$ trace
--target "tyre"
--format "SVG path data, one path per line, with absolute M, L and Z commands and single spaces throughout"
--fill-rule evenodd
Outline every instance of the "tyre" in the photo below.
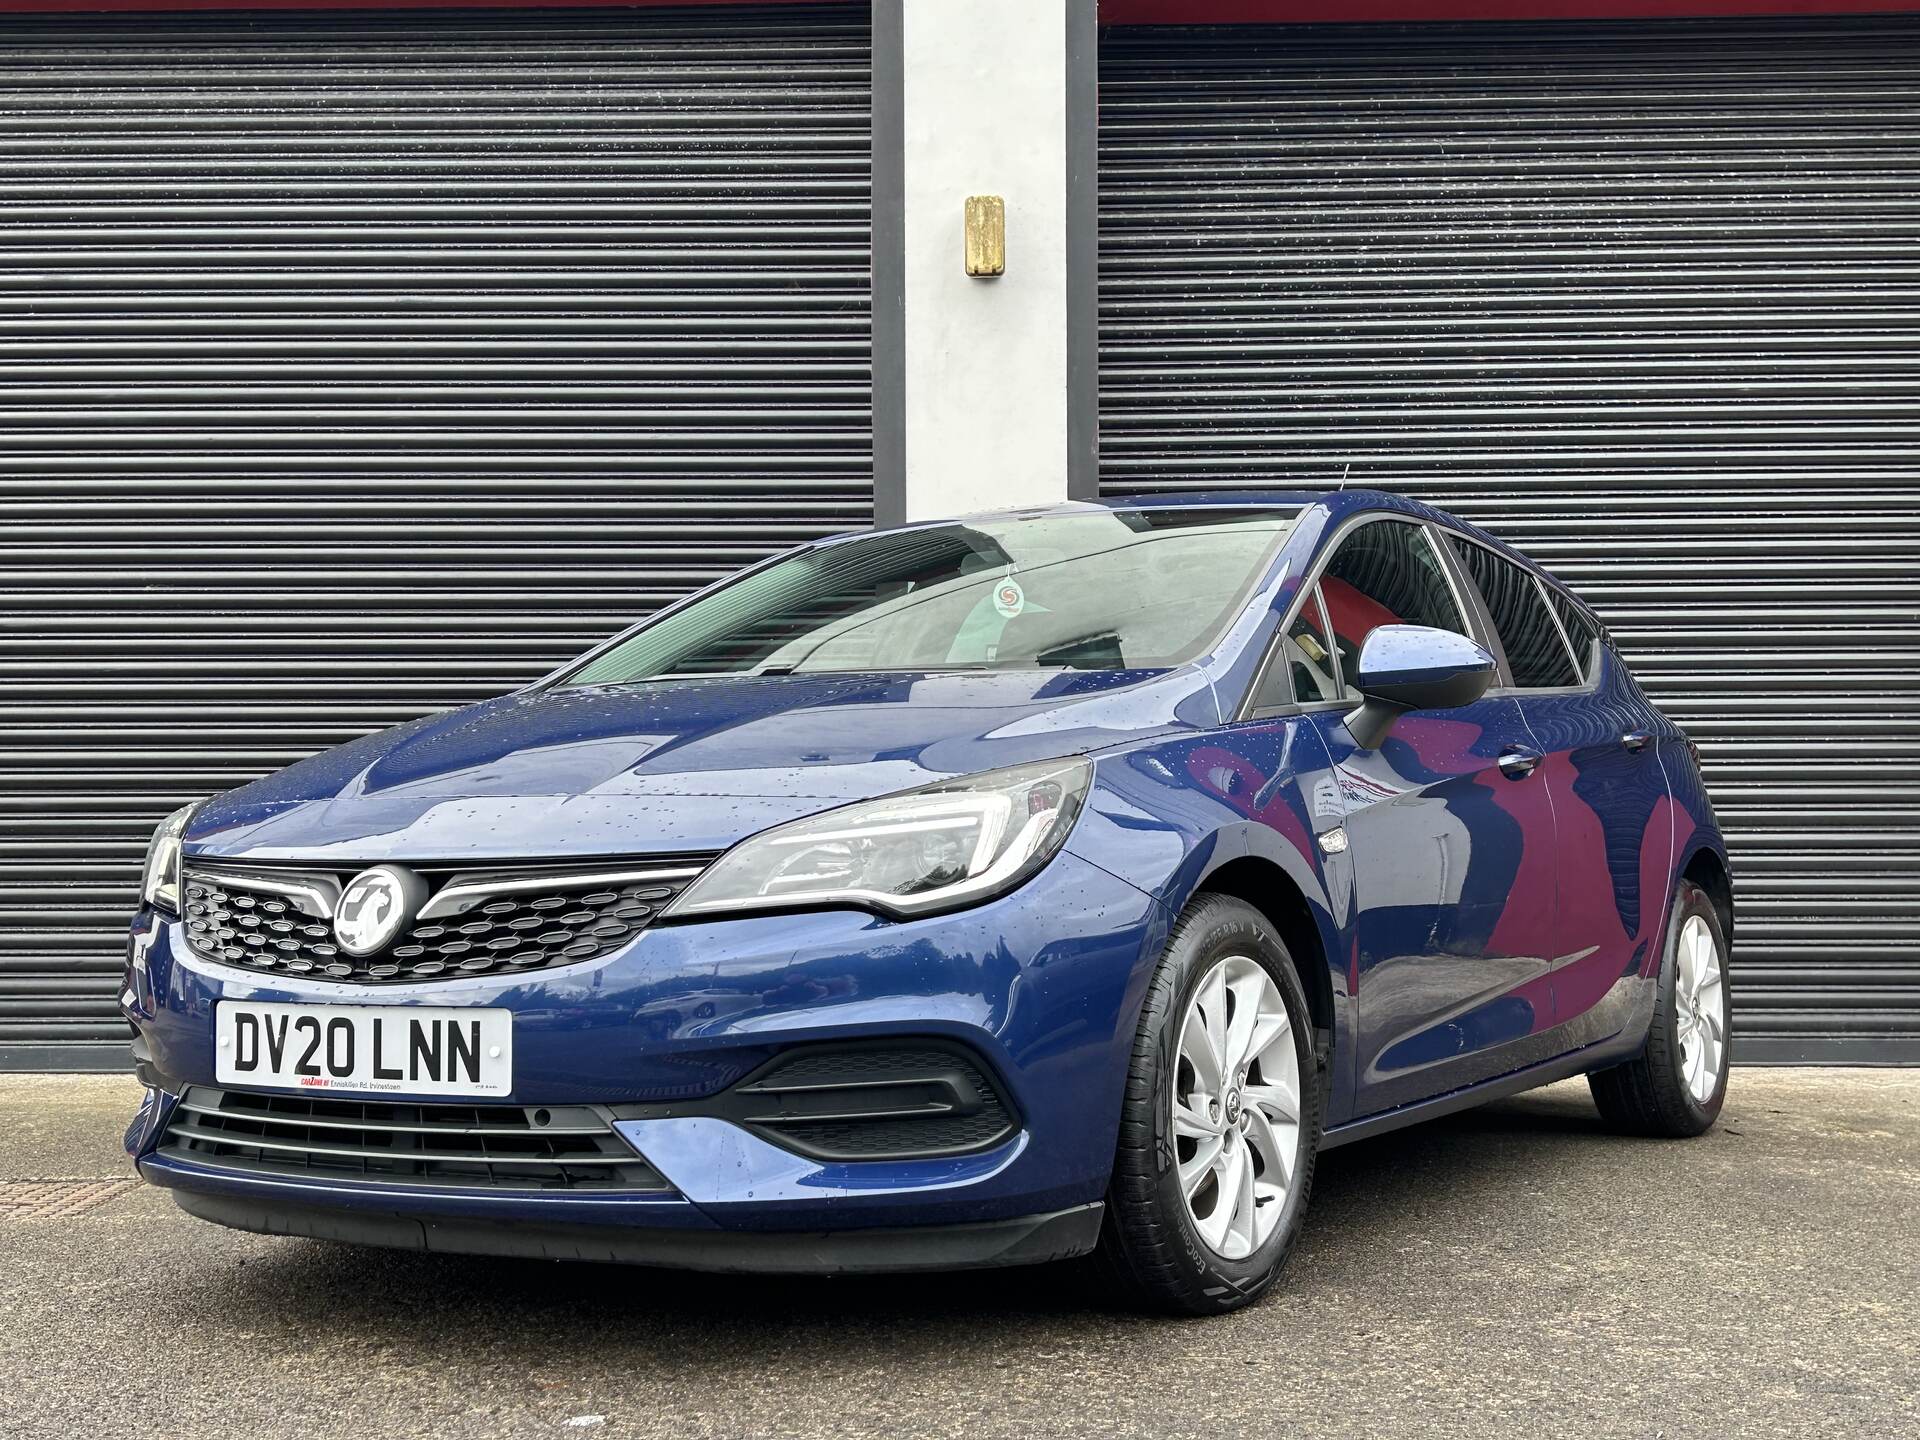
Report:
M 1711 1127 L 1723 1107 L 1729 1073 L 1729 992 L 1726 977 L 1728 945 L 1721 921 L 1705 891 L 1685 880 L 1679 886 L 1668 926 L 1655 1011 L 1644 1052 L 1625 1064 L 1589 1074 L 1590 1089 L 1605 1122 L 1624 1133 L 1670 1137 L 1695 1137 Z
M 1290 954 L 1260 912 L 1230 896 L 1199 895 L 1175 923 L 1151 984 L 1135 1040 L 1097 1265 L 1127 1299 L 1151 1309 L 1192 1314 L 1220 1313 L 1247 1305 L 1273 1284 L 1297 1241 L 1308 1198 L 1323 1116 L 1323 1081 L 1304 992 Z

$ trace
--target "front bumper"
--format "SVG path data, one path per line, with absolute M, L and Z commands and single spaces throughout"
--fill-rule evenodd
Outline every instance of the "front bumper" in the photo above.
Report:
M 1020 891 L 969 911 L 900 923 L 846 910 L 655 926 L 613 956 L 533 974 L 380 988 L 252 975 L 191 957 L 172 922 L 141 916 L 123 1000 L 151 1097 L 126 1137 L 139 1172 L 194 1213 L 246 1228 L 439 1249 L 580 1256 L 729 1269 L 903 1269 L 1047 1259 L 1091 1246 L 1111 1162 L 1136 1016 L 1165 925 L 1160 907 L 1142 892 L 1067 851 Z M 214 1084 L 213 1006 L 220 1000 L 491 1006 L 514 1012 L 514 1092 L 503 1104 L 618 1106 L 620 1135 L 671 1183 L 666 1193 L 483 1189 L 255 1173 L 156 1149 L 185 1086 Z M 967 1047 L 1003 1088 L 1018 1127 L 989 1149 L 941 1158 L 827 1161 L 798 1153 L 700 1106 L 791 1046 L 925 1036 Z
M 542 1219 L 421 1218 L 369 1210 L 313 1206 L 276 1198 L 246 1198 L 177 1187 L 175 1200 L 187 1213 L 237 1229 L 432 1252 L 648 1265 L 715 1272 L 867 1274 L 1038 1264 L 1088 1253 L 1098 1240 L 1104 1206 L 1097 1202 L 1042 1215 L 967 1224 L 780 1232 L 623 1228 L 559 1223 Z

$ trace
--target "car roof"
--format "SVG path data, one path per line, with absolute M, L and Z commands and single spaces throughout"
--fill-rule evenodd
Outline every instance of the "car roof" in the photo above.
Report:
M 1528 556 L 1473 523 L 1424 502 L 1390 492 L 1365 487 L 1324 490 L 1257 490 L 1148 493 L 1092 502 L 1104 507 L 1116 509 L 1151 509 L 1221 507 L 1257 508 L 1320 505 L 1329 510 L 1330 528 L 1353 515 L 1369 512 L 1395 513 L 1433 521 L 1471 537 L 1565 591 L 1565 586 Z M 1084 504 L 1048 507 L 1054 509 L 1089 508 Z
M 1433 518 L 1471 531 L 1473 527 L 1420 501 L 1381 490 L 1360 488 L 1303 490 L 1261 489 L 1149 492 L 1089 500 L 1076 500 L 992 509 L 910 523 L 901 529 L 985 519 L 1010 519 L 1101 510 L 1166 510 L 1219 508 L 1259 509 L 1272 508 L 1300 508 L 1320 504 L 1339 516 L 1366 510 L 1387 510 Z
M 1586 610 L 1585 604 L 1535 561 L 1473 523 L 1418 500 L 1375 488 L 1341 488 L 1313 489 L 1254 489 L 1147 492 L 1087 501 L 1067 501 L 983 511 L 910 523 L 895 529 L 909 530 L 978 519 L 1031 517 L 1102 509 L 1117 510 L 1227 508 L 1300 508 L 1318 504 L 1328 510 L 1330 526 L 1362 512 L 1396 513 L 1436 522 L 1466 534 L 1541 577 Z M 829 542 L 851 537 L 868 531 L 830 537 Z
M 1155 510 L 1221 508 L 1243 509 L 1325 507 L 1335 522 L 1365 511 L 1385 511 L 1435 520 L 1483 540 L 1524 563 L 1529 563 L 1503 542 L 1455 516 L 1420 501 L 1385 491 L 1363 488 L 1336 488 L 1328 489 L 1259 489 L 1156 492 L 994 509 L 919 521 L 893 528 L 907 530 L 975 520 L 1028 518 L 1046 515 L 1081 513 L 1093 510 Z

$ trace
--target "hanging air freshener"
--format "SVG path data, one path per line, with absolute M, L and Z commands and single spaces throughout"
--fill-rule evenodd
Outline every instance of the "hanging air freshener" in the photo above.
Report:
M 1024 591 L 1019 582 L 1014 578 L 1010 569 L 1008 573 L 996 586 L 993 597 L 995 608 L 999 615 L 1007 619 L 1015 618 L 1023 612 L 1026 602 Z

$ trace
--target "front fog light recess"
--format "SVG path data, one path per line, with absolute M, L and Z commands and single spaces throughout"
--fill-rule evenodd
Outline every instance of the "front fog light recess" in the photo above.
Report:
M 1064 842 L 1084 802 L 1091 775 L 1090 761 L 1073 758 L 1010 767 L 852 805 L 770 830 L 737 845 L 698 878 L 668 910 L 674 916 L 711 912 L 852 905 L 903 918 L 975 903 L 1014 888 L 1043 866 Z

